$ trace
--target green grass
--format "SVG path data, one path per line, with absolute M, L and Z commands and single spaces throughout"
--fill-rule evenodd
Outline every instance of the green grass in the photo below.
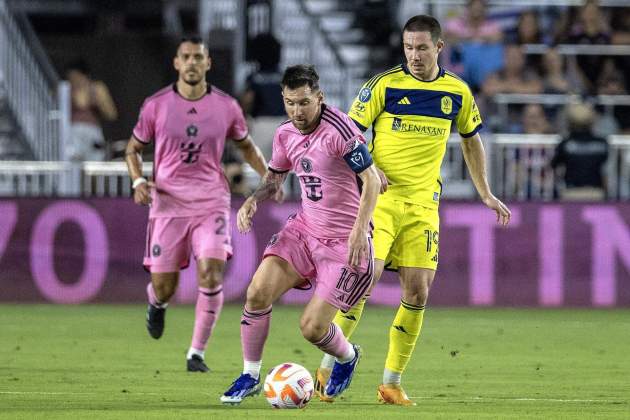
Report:
M 450 419 L 463 418 L 630 418 L 630 310 L 428 309 L 421 339 L 403 380 L 407 393 L 419 403 L 415 408 L 404 408 L 378 405 L 375 398 L 386 352 L 388 328 L 394 313 L 393 308 L 368 307 L 354 340 L 362 345 L 365 353 L 351 388 L 333 405 L 313 400 L 305 410 L 272 410 L 262 396 L 247 400 L 240 407 L 222 406 L 217 399 L 242 368 L 239 335 L 240 307 L 226 306 L 205 357 L 212 370 L 211 374 L 189 374 L 185 372 L 185 352 L 189 344 L 194 312 L 192 307 L 170 307 L 165 335 L 157 342 L 144 331 L 144 306 L 106 306 L 0 305 L 0 419 L 102 419 L 252 418 L 353 418 L 357 419 L 404 418 Z M 298 330 L 299 308 L 277 306 L 274 310 L 272 328 L 265 354 L 263 371 L 286 360 L 299 363 L 314 371 L 321 354 L 303 340 Z

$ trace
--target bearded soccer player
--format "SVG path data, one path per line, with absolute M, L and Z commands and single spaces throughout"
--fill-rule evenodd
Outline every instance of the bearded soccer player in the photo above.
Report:
M 149 301 L 146 327 L 153 338 L 158 339 L 163 335 L 166 308 L 177 287 L 180 270 L 186 267 L 192 254 L 197 262 L 198 293 L 192 342 L 187 354 L 187 371 L 209 371 L 203 358 L 207 343 L 221 311 L 223 303 L 222 283 L 225 263 L 232 253 L 230 238 L 230 191 L 220 163 L 226 139 L 234 140 L 245 159 L 262 177 L 266 170 L 266 161 L 250 137 L 244 116 L 236 100 L 207 82 L 205 75 L 212 65 L 207 48 L 200 38 L 185 38 L 179 44 L 173 64 L 179 75 L 177 81 L 146 99 L 140 112 L 140 116 L 126 149 L 126 159 L 134 191 L 134 200 L 137 204 L 150 205 L 144 264 L 151 274 L 151 281 L 146 287 Z M 153 183 L 142 177 L 141 154 L 143 149 L 153 141 L 155 148 Z
M 458 77 L 437 64 L 439 54 L 444 46 L 439 22 L 431 16 L 419 15 L 408 20 L 403 29 L 403 46 L 406 62 L 374 77 L 364 84 L 348 114 L 363 132 L 371 125 L 375 133 L 370 149 L 372 157 L 382 177 L 388 181 L 387 191 L 379 197 L 374 214 L 375 282 L 386 268 L 398 271 L 402 290 L 401 302 L 389 331 L 389 346 L 382 383 L 377 390 L 377 399 L 386 404 L 413 405 L 401 386 L 401 377 L 410 359 L 420 333 L 429 292 L 438 263 L 439 221 L 438 207 L 442 191 L 440 169 L 453 121 L 460 135 L 463 154 L 474 184 L 484 204 L 496 214 L 498 223 L 504 226 L 510 221 L 510 210 L 492 194 L 487 181 L 484 149 L 479 132 L 482 127 L 481 118 L 470 89 L 467 84 Z M 360 319 L 365 299 L 346 313 L 338 313 L 334 322 L 340 326 L 346 337 L 350 337 Z M 326 354 L 316 374 L 316 392 L 323 401 L 332 401 L 325 394 L 322 384 L 327 382 L 333 362 Z
M 260 393 L 260 374 L 263 350 L 270 326 L 273 302 L 292 288 L 315 287 L 313 296 L 305 308 L 300 321 L 300 329 L 305 339 L 332 357 L 335 363 L 325 387 L 325 394 L 333 397 L 339 395 L 349 386 L 360 356 L 359 346 L 351 344 L 332 321 L 337 310 L 346 311 L 360 300 L 371 285 L 373 264 L 371 238 L 371 217 L 380 188 L 380 181 L 362 135 L 345 113 L 323 103 L 323 94 L 319 87 L 319 78 L 313 66 L 297 65 L 286 69 L 282 81 L 283 100 L 289 119 L 276 130 L 268 171 L 257 190 L 245 202 L 237 214 L 237 226 L 241 232 L 249 232 L 258 203 L 274 195 L 280 188 L 289 170 L 294 171 L 301 183 L 302 195 L 301 209 L 288 219 L 283 229 L 271 238 L 258 268 L 249 286 L 241 324 L 241 336 L 244 364 L 242 373 L 221 397 L 222 403 L 239 404 L 244 398 Z

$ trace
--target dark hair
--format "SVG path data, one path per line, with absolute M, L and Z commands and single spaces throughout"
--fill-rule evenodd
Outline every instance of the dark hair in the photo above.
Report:
M 431 36 L 433 42 L 436 43 L 441 38 L 442 34 L 440 23 L 434 17 L 427 15 L 416 15 L 409 19 L 403 27 L 403 31 L 416 32 L 429 32 Z
M 203 39 L 198 35 L 186 35 L 188 36 L 183 36 L 177 46 L 178 49 L 181 44 L 188 42 L 194 44 L 201 44 L 205 46 L 205 43 Z
M 282 78 L 281 84 L 282 88 L 287 87 L 291 89 L 296 89 L 305 85 L 307 85 L 313 90 L 319 90 L 319 77 L 313 65 L 301 64 L 292 66 L 286 68 Z
M 86 60 L 82 56 L 72 61 L 66 66 L 64 70 L 64 74 L 66 74 L 72 70 L 76 70 L 88 76 L 92 74 L 89 65 Z

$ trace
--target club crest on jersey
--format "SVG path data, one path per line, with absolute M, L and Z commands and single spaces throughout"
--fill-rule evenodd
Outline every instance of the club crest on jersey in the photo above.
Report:
M 449 115 L 452 111 L 452 99 L 448 96 L 443 96 L 441 100 L 441 109 L 443 113 Z
M 195 125 L 191 124 L 186 129 L 186 135 L 189 137 L 196 137 L 198 133 L 198 129 Z
M 365 87 L 360 90 L 358 97 L 359 101 L 365 103 L 369 101 L 371 97 L 371 89 Z
M 312 172 L 312 164 L 310 160 L 306 158 L 302 158 L 300 162 L 301 166 L 304 171 L 304 172 L 308 173 Z

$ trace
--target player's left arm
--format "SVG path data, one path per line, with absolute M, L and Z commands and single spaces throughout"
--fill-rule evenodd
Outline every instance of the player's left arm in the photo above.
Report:
M 369 248 L 368 237 L 371 218 L 376 204 L 377 198 L 381 190 L 381 181 L 378 173 L 367 147 L 364 143 L 357 139 L 354 143 L 352 149 L 343 156 L 350 168 L 355 172 L 362 182 L 362 188 L 358 213 L 354 224 L 348 239 L 348 263 L 352 266 L 356 266 L 360 265 L 361 261 L 369 255 Z
M 254 142 L 251 136 L 248 134 L 246 137 L 240 140 L 236 140 L 235 142 L 245 162 L 246 162 L 259 174 L 261 178 L 266 174 L 267 164 L 264 157 L 262 153 L 258 147 Z
M 465 161 L 476 189 L 485 205 L 496 212 L 497 218 L 497 222 L 506 227 L 510 220 L 511 212 L 507 206 L 492 194 L 487 178 L 485 151 L 480 135 L 477 133 L 472 136 L 462 139 L 461 145 Z

